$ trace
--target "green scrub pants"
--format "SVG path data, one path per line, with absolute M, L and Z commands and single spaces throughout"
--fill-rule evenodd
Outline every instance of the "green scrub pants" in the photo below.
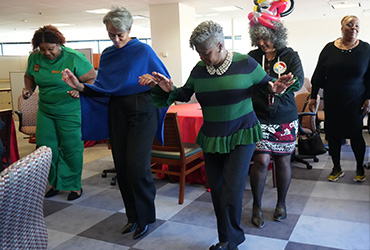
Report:
M 36 138 L 37 148 L 44 145 L 52 148 L 52 161 L 48 179 L 51 186 L 56 186 L 56 190 L 76 191 L 81 189 L 81 179 L 83 163 L 83 154 L 84 144 L 81 140 L 81 116 L 79 111 L 72 115 L 49 114 L 39 109 L 37 115 L 37 125 Z

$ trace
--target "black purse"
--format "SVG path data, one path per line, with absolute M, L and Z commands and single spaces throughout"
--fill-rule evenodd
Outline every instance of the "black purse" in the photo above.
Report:
M 326 149 L 319 134 L 315 133 L 316 134 L 310 134 L 300 135 L 298 139 L 298 149 L 299 155 L 310 155 L 314 156 L 324 154 L 326 153 Z

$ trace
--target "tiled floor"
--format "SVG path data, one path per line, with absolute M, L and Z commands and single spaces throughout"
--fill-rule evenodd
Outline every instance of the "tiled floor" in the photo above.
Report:
M 214 215 L 210 195 L 202 185 L 195 184 L 187 185 L 185 189 L 185 200 L 183 205 L 178 205 L 178 184 L 156 179 L 157 194 L 156 198 L 157 220 L 154 224 L 150 225 L 149 232 L 146 236 L 137 240 L 132 240 L 132 234 L 120 235 L 120 230 L 126 223 L 125 209 L 117 186 L 110 186 L 110 178 L 101 178 L 101 170 L 113 167 L 111 155 L 85 164 L 83 174 L 83 197 L 72 202 L 67 201 L 67 192 L 45 200 L 44 211 L 49 237 L 49 249 L 91 249 L 172 250 L 205 250 L 217 241 L 216 221 Z M 331 162 L 328 155 L 319 156 L 319 163 L 312 163 L 313 169 L 309 170 L 299 163 L 292 163 L 293 176 L 287 199 L 288 218 L 282 222 L 273 222 L 272 217 L 276 201 L 276 189 L 272 187 L 271 170 L 263 197 L 263 209 L 266 222 L 264 229 L 255 229 L 250 222 L 252 201 L 249 180 L 244 195 L 244 206 L 242 220 L 242 225 L 247 240 L 239 246 L 240 250 L 252 250 L 256 249 L 277 250 L 283 249 L 292 250 L 300 249 L 307 250 L 342 249 L 370 249 L 370 171 L 365 169 L 368 179 L 363 183 L 356 183 L 352 180 L 355 168 L 354 158 L 349 146 L 343 146 L 342 163 L 346 175 L 336 183 L 327 182 L 326 178 L 331 170 Z M 365 155 L 370 156 L 370 151 Z

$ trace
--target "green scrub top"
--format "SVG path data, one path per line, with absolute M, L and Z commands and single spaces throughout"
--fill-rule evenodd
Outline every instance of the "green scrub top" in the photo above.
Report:
M 42 55 L 39 51 L 30 55 L 28 59 L 28 64 L 26 74 L 33 77 L 36 84 L 39 88 L 39 108 L 43 110 L 43 111 L 52 115 L 64 115 L 76 111 L 80 111 L 80 103 L 79 99 L 71 98 L 67 92 L 73 89 L 62 80 L 62 71 L 67 68 L 78 77 L 82 76 L 92 69 L 92 66 L 84 54 L 78 51 L 62 46 L 62 50 L 59 57 L 51 60 Z

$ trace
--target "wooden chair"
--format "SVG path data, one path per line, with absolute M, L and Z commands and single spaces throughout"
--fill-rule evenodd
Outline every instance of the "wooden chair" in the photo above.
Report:
M 183 143 L 178 120 L 177 113 L 167 113 L 164 124 L 164 145 L 161 145 L 159 141 L 155 138 L 152 148 L 152 172 L 165 174 L 179 177 L 179 198 L 178 203 L 183 204 L 184 199 L 185 179 L 187 175 L 204 166 L 203 153 L 202 149 L 196 143 Z M 162 164 L 169 165 L 169 170 L 163 169 Z
M 3 157 L 7 160 L 4 163 L 4 167 L 6 167 L 11 164 L 11 159 L 10 154 L 11 148 L 10 150 L 11 134 L 12 112 L 12 109 L 6 109 L 4 110 L 0 110 L 0 117 L 4 124 L 3 128 L 0 131 L 0 136 L 2 144 L 4 148 L 4 153 Z M 3 161 L 2 157 L 0 157 L 1 158 L 0 160 Z

